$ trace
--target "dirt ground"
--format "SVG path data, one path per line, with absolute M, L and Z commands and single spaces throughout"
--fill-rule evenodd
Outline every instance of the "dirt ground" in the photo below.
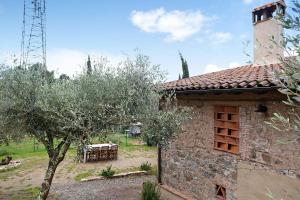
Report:
M 115 178 L 116 179 L 99 180 L 87 182 L 79 182 L 71 184 L 61 185 L 55 185 L 52 189 L 50 193 L 49 200 L 55 200 L 57 199 L 62 200 L 70 200 L 68 199 L 77 200 L 122 200 L 139 200 L 141 196 L 142 186 L 143 182 L 148 181 L 154 181 L 156 180 L 155 176 L 135 176 L 137 177 Z
M 141 196 L 142 186 L 143 182 L 148 181 L 155 182 L 157 177 L 149 175 L 147 176 L 139 176 L 120 178 L 105 180 L 99 180 L 87 182 L 79 182 L 71 184 L 63 185 L 55 185 L 52 189 L 49 196 L 49 200 L 70 200 L 68 199 L 77 200 L 135 200 L 139 200 Z M 161 188 L 160 191 L 162 200 L 183 200 L 183 199 Z
M 94 163 L 75 163 L 73 157 L 68 157 L 61 163 L 56 172 L 53 182 L 52 187 L 57 188 L 62 185 L 68 185 L 79 184 L 75 181 L 75 177 L 82 173 L 87 172 L 96 175 L 100 173 L 103 168 L 110 165 L 117 171 L 129 171 L 131 169 L 139 167 L 142 163 L 147 161 L 151 163 L 153 167 L 156 166 L 156 151 L 144 151 L 122 152 L 122 150 L 119 154 L 118 160 L 108 161 L 102 161 Z M 9 171 L 0 173 L 0 199 L 16 199 L 12 196 L 18 196 L 17 194 L 24 190 L 28 190 L 28 188 L 32 188 L 39 187 L 43 179 L 44 174 L 47 166 L 47 157 L 33 157 L 22 160 L 22 164 L 19 168 Z

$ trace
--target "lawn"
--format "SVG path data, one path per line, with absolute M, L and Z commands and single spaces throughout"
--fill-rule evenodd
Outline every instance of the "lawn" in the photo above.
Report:
M 39 143 L 34 139 L 28 137 L 19 142 L 13 142 L 8 145 L 9 146 L 3 145 L 0 146 L 0 159 L 1 159 L 8 155 L 13 157 L 13 159 L 19 159 L 37 156 L 46 156 L 47 154 L 43 144 Z M 99 138 L 97 137 L 93 138 L 92 142 L 93 144 L 100 143 L 108 142 L 110 141 L 119 145 L 121 151 L 129 152 L 134 151 L 152 151 L 156 150 L 156 147 L 151 147 L 143 144 L 139 138 L 134 138 L 128 137 L 126 140 L 126 136 L 122 134 L 109 134 L 105 137 Z M 67 154 L 75 156 L 76 151 L 76 147 L 72 144 Z
M 141 164 L 148 161 L 152 164 L 155 174 L 156 164 L 156 147 L 150 147 L 145 145 L 137 138 L 128 138 L 126 144 L 126 137 L 122 134 L 110 134 L 103 138 L 94 138 L 91 143 L 101 143 L 110 141 L 119 144 L 119 155 L 118 160 L 97 162 L 93 163 L 79 163 L 75 162 L 76 150 L 76 146 L 71 146 L 64 161 L 59 166 L 57 170 L 53 181 L 53 185 L 66 184 L 70 184 L 78 181 L 85 177 L 99 175 L 102 169 L 110 165 L 118 172 L 125 172 L 137 170 Z M 18 199 L 18 195 L 37 195 L 37 189 L 41 184 L 48 161 L 48 157 L 45 149 L 42 144 L 37 143 L 33 138 L 26 138 L 20 142 L 13 142 L 6 146 L 4 145 L 0 146 L 0 159 L 8 155 L 12 156 L 14 160 L 20 160 L 22 164 L 17 168 L 4 172 L 0 172 L 0 198 L 15 195 L 15 198 L 8 198 L 11 199 Z

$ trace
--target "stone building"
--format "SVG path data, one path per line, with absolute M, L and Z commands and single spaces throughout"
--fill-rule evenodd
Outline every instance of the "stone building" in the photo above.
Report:
M 177 99 L 179 105 L 193 107 L 194 117 L 183 125 L 183 132 L 171 140 L 169 146 L 161 151 L 160 171 L 162 186 L 180 195 L 193 199 L 201 199 L 205 200 L 216 199 L 239 199 L 243 200 L 266 199 L 300 199 L 300 140 L 296 134 L 278 132 L 264 123 L 269 121 L 274 112 L 287 113 L 288 107 L 281 102 L 287 97 L 278 92 L 280 84 L 273 75 L 274 71 L 282 69 L 282 65 L 278 63 L 278 55 L 283 55 L 279 47 L 273 49 L 274 55 L 267 54 L 265 49 L 269 44 L 268 36 L 274 35 L 275 41 L 282 41 L 282 28 L 274 17 L 278 12 L 284 14 L 286 6 L 282 0 L 259 7 L 253 10 L 254 41 L 254 64 L 201 75 L 166 83 L 163 85 L 165 91 L 175 91 Z

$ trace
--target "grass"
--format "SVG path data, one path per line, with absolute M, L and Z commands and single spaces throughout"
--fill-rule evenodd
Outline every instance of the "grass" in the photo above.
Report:
M 118 169 L 120 168 L 115 169 L 116 173 L 117 174 L 121 173 L 125 173 L 137 171 L 140 171 L 140 167 L 136 166 L 137 167 L 133 167 Z
M 18 192 L 10 193 L 4 196 L 1 192 L 0 195 L 0 196 L 3 195 L 2 197 L 6 197 L 7 199 L 22 200 L 26 200 L 37 199 L 38 196 L 40 191 L 40 187 L 27 187 L 26 189 L 17 191 Z
M 126 136 L 123 134 L 108 134 L 104 139 L 102 137 L 100 140 L 97 137 L 92 140 L 93 143 L 99 143 L 108 142 L 110 141 L 119 145 L 119 148 L 123 151 L 127 152 L 138 151 L 155 151 L 156 149 L 156 147 L 144 145 L 140 142 L 139 138 L 135 138 L 129 137 L 127 139 L 127 145 L 126 142 Z
M 4 145 L 0 145 L 0 159 L 2 159 L 7 156 L 12 156 L 14 160 L 17 159 L 22 159 L 32 157 L 40 157 L 47 156 L 47 153 L 43 145 L 43 144 L 37 142 L 32 138 L 26 137 L 28 138 L 26 138 L 19 142 L 11 142 L 8 146 Z M 71 154 L 75 155 L 76 150 L 74 146 L 71 146 L 67 154 Z
M 18 174 L 18 172 L 24 171 L 28 170 L 33 169 L 39 165 L 45 162 L 45 159 L 47 159 L 46 155 L 45 155 L 41 157 L 34 156 L 30 158 L 25 158 L 21 164 L 21 165 L 15 168 L 12 168 L 8 170 L 0 172 L 0 180 L 7 180 L 10 176 Z
M 25 189 L 24 192 L 26 195 L 26 196 L 35 198 L 38 197 L 40 191 L 40 187 L 29 187 Z
M 40 157 L 47 156 L 47 152 L 42 144 L 31 138 L 28 137 L 19 142 L 11 142 L 8 146 L 4 145 L 0 145 L 0 160 L 9 155 L 12 156 L 14 160 L 17 159 L 32 157 Z M 128 137 L 126 145 L 126 138 L 124 134 L 108 134 L 105 139 L 100 139 L 96 136 L 92 141 L 92 143 L 101 143 L 110 141 L 119 145 L 120 150 L 125 152 L 140 151 L 155 151 L 157 147 L 152 147 L 145 145 L 141 144 L 138 138 L 132 138 Z M 68 155 L 75 156 L 76 152 L 76 147 L 72 145 L 68 151 Z
M 140 166 L 132 166 L 134 167 L 124 168 L 114 168 L 114 169 L 116 173 L 116 174 L 123 173 L 133 172 L 137 171 L 141 171 L 141 170 Z M 158 175 L 157 174 L 157 165 L 155 165 L 151 167 L 151 170 L 149 170 L 150 174 L 154 176 Z
M 74 178 L 75 181 L 80 181 L 82 179 L 86 178 L 90 176 L 93 176 L 94 174 L 95 173 L 91 170 L 90 170 L 88 171 L 87 171 L 77 174 Z
M 25 138 L 25 139 L 19 142 L 11 142 L 9 145 L 9 146 L 4 145 L 0 146 L 0 159 L 4 158 L 5 156 L 9 155 L 13 157 L 13 159 L 17 159 L 22 158 L 36 156 L 41 156 L 46 155 L 46 150 L 40 143 L 34 151 L 34 140 L 30 138 Z
M 158 172 L 157 165 L 156 165 L 152 166 L 152 167 L 150 171 L 150 174 L 154 176 L 157 176 L 158 174 Z
M 45 149 L 41 143 L 37 144 L 34 149 L 34 139 L 28 137 L 23 140 L 19 142 L 11 142 L 8 146 L 0 145 L 0 159 L 2 159 L 6 156 L 12 156 L 14 160 L 21 160 L 21 164 L 19 167 L 11 169 L 7 171 L 0 172 L 0 181 L 9 181 L 10 177 L 17 176 L 24 176 L 24 174 L 28 173 L 42 167 L 43 168 L 48 159 L 47 153 Z M 124 134 L 108 134 L 105 141 L 95 138 L 91 141 L 94 143 L 101 143 L 110 141 L 119 145 L 119 151 L 126 157 L 132 157 L 136 155 L 134 151 L 143 152 L 150 152 L 150 155 L 152 155 L 151 153 L 156 151 L 156 147 L 149 147 L 142 144 L 138 138 L 128 138 L 126 143 L 126 138 Z M 98 175 L 100 171 L 96 169 L 88 170 L 83 170 L 78 174 L 74 177 L 74 173 L 76 172 L 77 163 L 71 163 L 65 166 L 65 173 L 69 175 L 78 181 L 89 176 Z M 38 190 L 32 186 L 30 187 L 23 187 L 27 190 L 20 190 L 15 194 L 17 198 L 12 199 L 23 199 L 17 195 L 24 195 L 30 196 L 29 192 L 30 193 L 34 193 Z M 76 148 L 73 144 L 69 150 L 67 154 L 67 159 L 71 158 L 75 158 L 76 152 Z M 137 167 L 133 167 L 125 169 L 120 169 L 116 168 L 116 173 L 135 171 L 140 170 L 138 165 Z M 154 170 L 156 170 L 154 165 L 151 172 Z M 149 154 L 144 154 L 142 155 L 146 156 Z M 2 193 L 3 191 L 0 189 Z

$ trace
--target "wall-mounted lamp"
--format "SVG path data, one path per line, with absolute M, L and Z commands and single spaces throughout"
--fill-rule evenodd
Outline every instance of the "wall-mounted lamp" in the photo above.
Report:
M 267 106 L 263 105 L 264 104 L 259 104 L 257 108 L 258 109 L 254 111 L 256 112 L 260 112 L 264 113 L 267 112 L 268 109 Z

